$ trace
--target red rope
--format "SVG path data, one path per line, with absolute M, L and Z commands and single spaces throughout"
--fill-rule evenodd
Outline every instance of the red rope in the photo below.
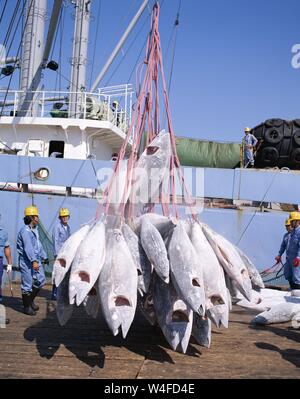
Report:
M 111 199 L 115 182 L 119 175 L 121 163 L 124 159 L 130 138 L 132 142 L 132 147 L 127 166 L 125 186 L 118 212 L 121 216 L 125 217 L 125 211 L 127 211 L 126 217 L 134 217 L 134 208 L 135 198 L 130 197 L 129 205 L 126 210 L 126 205 L 130 189 L 134 183 L 135 179 L 135 167 L 137 163 L 138 155 L 145 129 L 147 127 L 147 138 L 146 145 L 149 145 L 160 131 L 159 77 L 161 75 L 164 104 L 166 109 L 168 129 L 170 135 L 171 149 L 170 166 L 169 164 L 170 175 L 168 183 L 168 193 L 164 192 L 160 193 L 159 199 L 162 209 L 164 215 L 170 215 L 170 202 L 172 211 L 178 219 L 179 216 L 178 205 L 176 201 L 176 173 L 177 173 L 180 185 L 189 206 L 194 219 L 196 219 L 197 215 L 192 205 L 191 195 L 187 189 L 177 153 L 175 138 L 170 109 L 169 99 L 163 65 L 161 44 L 159 30 L 159 20 L 160 8 L 157 2 L 153 8 L 151 20 L 151 30 L 147 40 L 146 53 L 146 57 L 143 64 L 138 67 L 137 74 L 140 78 L 140 82 L 138 85 L 138 96 L 131 122 L 126 138 L 123 143 L 110 181 L 103 195 L 103 200 L 99 206 L 97 212 L 97 218 L 99 218 L 101 212 L 109 213 Z M 142 66 L 146 67 L 143 81 L 141 84 Z

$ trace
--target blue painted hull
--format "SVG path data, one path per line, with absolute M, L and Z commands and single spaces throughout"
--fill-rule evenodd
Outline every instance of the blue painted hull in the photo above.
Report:
M 274 264 L 274 258 L 278 252 L 284 232 L 284 221 L 287 216 L 286 212 L 259 212 L 251 210 L 238 210 L 214 208 L 205 208 L 200 214 L 200 219 L 242 249 L 260 270 L 264 269 Z M 96 162 L 92 164 L 90 160 L 83 161 L 20 157 L 2 155 L 0 159 L 0 181 L 25 184 L 43 184 L 47 192 L 47 186 L 57 185 L 62 187 L 83 187 L 96 189 L 99 185 L 95 172 L 104 166 L 109 168 L 112 163 Z M 289 188 L 294 179 L 299 179 L 299 175 L 280 175 L 276 176 L 265 171 L 254 173 L 245 170 L 245 177 L 240 170 L 206 169 L 196 169 L 192 171 L 204 176 L 204 196 L 222 198 L 279 201 L 296 203 L 300 197 L 296 192 L 291 194 L 291 190 L 285 190 L 282 185 L 286 181 Z M 92 198 L 81 198 L 72 196 L 54 195 L 50 193 L 44 194 L 38 193 L 34 194 L 34 203 L 39 209 L 41 222 L 50 236 L 60 207 L 68 207 L 71 212 L 70 224 L 72 231 L 78 229 L 80 225 L 94 218 L 98 205 L 97 200 Z M 16 243 L 17 234 L 23 223 L 23 216 L 24 208 L 32 203 L 32 194 L 28 193 L 9 191 L 0 191 L 0 203 L 1 223 L 8 231 L 14 258 L 14 263 L 17 264 Z M 43 183 L 34 179 L 33 174 L 40 166 L 49 168 L 50 174 L 49 179 Z M 276 190 L 269 183 L 276 179 L 281 181 L 281 190 Z M 103 188 L 107 182 L 107 177 L 100 176 Z M 263 187 L 267 190 L 269 186 L 273 189 L 268 190 L 268 195 L 263 198 Z M 245 185 L 245 179 L 252 184 Z

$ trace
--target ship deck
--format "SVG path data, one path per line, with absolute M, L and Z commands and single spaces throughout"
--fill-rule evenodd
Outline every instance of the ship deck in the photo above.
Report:
M 36 301 L 41 308 L 36 317 L 30 317 L 23 314 L 19 286 L 14 284 L 14 297 L 10 297 L 10 292 L 6 287 L 4 290 L 6 310 L 11 322 L 5 329 L 0 329 L 0 378 L 56 378 L 147 379 L 159 378 L 183 379 L 222 378 L 300 378 L 300 330 L 293 329 L 289 323 L 257 327 L 251 326 L 249 323 L 255 313 L 251 311 L 235 306 L 230 315 L 229 329 L 213 329 L 211 349 L 204 348 L 192 341 L 185 355 L 172 351 L 158 328 L 151 326 L 138 312 L 126 339 L 112 336 L 101 316 L 95 320 L 87 316 L 83 308 L 76 309 L 72 317 L 65 327 L 60 327 L 55 314 L 55 302 L 50 300 L 50 286 L 43 289 Z

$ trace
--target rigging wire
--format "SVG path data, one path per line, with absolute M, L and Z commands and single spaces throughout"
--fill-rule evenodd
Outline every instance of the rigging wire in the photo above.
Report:
M 145 18 L 145 19 L 141 27 L 130 44 L 128 48 L 119 62 L 108 79 L 105 83 L 104 86 L 107 86 L 116 73 L 126 57 L 136 41 L 136 40 L 141 32 L 144 28 L 150 14 Z M 141 52 L 144 49 L 147 39 L 146 37 L 146 41 L 143 44 L 143 45 Z
M 102 6 L 102 0 L 99 0 L 99 4 L 97 16 L 97 23 L 95 36 L 94 47 L 93 53 L 92 66 L 90 74 L 90 79 L 89 88 L 91 88 L 92 84 L 93 75 L 95 63 L 96 50 L 97 46 L 97 40 L 99 32 L 100 22 Z
M 15 28 L 10 44 L 7 49 L 7 55 L 9 54 L 11 49 L 14 42 L 15 37 L 19 28 L 19 25 L 22 18 L 22 11 L 20 14 L 16 25 Z M 7 45 L 6 43 L 5 46 Z M 13 28 L 13 25 L 12 26 Z
M 1 23 L 5 12 L 8 2 L 8 0 L 5 0 L 5 2 L 0 18 L 0 25 Z
M 20 43 L 17 51 L 16 58 L 18 59 L 21 48 L 24 35 L 25 31 L 28 21 L 30 13 L 34 0 L 31 0 L 28 10 L 28 14 L 27 14 L 25 23 L 22 31 Z M 4 108 L 9 90 L 11 85 L 13 74 L 10 77 L 9 83 L 7 88 L 3 103 L 2 108 L 0 114 L 0 118 L 2 117 Z M 15 61 L 13 66 L 15 67 L 17 62 L 18 61 Z M 23 6 L 23 12 L 24 10 L 24 4 Z
M 258 210 L 256 210 L 252 216 L 250 220 L 245 228 L 242 233 L 239 239 L 236 244 L 237 247 L 238 245 L 252 222 L 254 218 L 258 212 Z M 277 177 L 277 173 L 275 173 L 271 181 L 271 182 L 267 188 L 261 201 L 259 207 L 261 207 L 263 203 L 264 201 L 265 203 L 265 198 L 267 194 L 271 188 L 273 184 L 276 177 Z
M 11 32 L 14 26 L 15 21 L 19 8 L 21 1 L 22 0 L 18 0 L 18 1 L 14 9 L 14 11 L 9 24 L 8 29 L 6 33 L 5 38 L 3 44 L 6 47 L 8 43 L 9 38 L 11 34 Z M 20 20 L 20 16 L 16 27 L 17 28 L 18 28 Z M 16 28 L 12 39 L 13 42 L 16 30 Z M 7 50 L 7 55 L 9 52 L 9 50 Z M 11 43 L 10 48 L 12 44 L 13 43 Z
M 182 0 L 179 0 L 178 8 L 176 17 L 170 39 L 167 49 L 166 55 L 166 57 L 168 53 L 173 39 L 174 37 L 174 43 L 173 47 L 172 56 L 170 75 L 168 85 L 168 96 L 170 96 L 171 86 L 175 61 L 176 48 L 177 42 L 178 29 L 180 22 L 180 16 L 181 6 Z M 167 114 L 167 112 L 165 112 L 162 126 L 164 126 L 166 122 Z

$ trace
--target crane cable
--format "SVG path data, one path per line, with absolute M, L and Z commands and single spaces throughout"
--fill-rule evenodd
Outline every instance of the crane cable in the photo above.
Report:
M 27 25 L 29 18 L 30 13 L 34 0 L 31 0 L 28 10 L 28 12 L 24 26 L 23 30 L 22 31 L 20 43 L 18 49 L 16 56 L 16 59 L 19 59 L 18 58 L 21 48 L 24 35 Z M 0 118 L 2 117 L 4 108 L 7 98 L 7 97 L 10 87 L 12 81 L 13 73 L 10 77 L 9 83 L 7 88 L 1 111 L 0 114 Z M 17 60 L 16 60 L 13 65 L 15 69 L 17 62 Z M 24 11 L 24 7 L 23 5 L 23 9 Z
M 5 12 L 8 2 L 8 0 L 5 0 L 5 2 L 0 18 L 0 25 L 1 23 Z
M 238 246 L 238 245 L 252 222 L 254 218 L 258 212 L 258 210 L 256 210 L 252 216 L 250 220 L 240 236 L 239 240 L 237 241 L 236 246 Z M 277 177 L 277 173 L 275 173 L 269 185 L 266 190 L 260 203 L 259 207 L 261 207 L 264 201 L 267 194 L 271 188 L 273 184 L 276 177 Z
M 102 6 L 102 0 L 99 0 L 99 4 L 97 16 L 97 23 L 95 37 L 93 53 L 92 66 L 90 76 L 90 82 L 89 87 L 93 86 L 92 85 L 93 74 L 94 70 L 96 53 L 97 44 L 97 40 L 99 32 L 100 22 Z

